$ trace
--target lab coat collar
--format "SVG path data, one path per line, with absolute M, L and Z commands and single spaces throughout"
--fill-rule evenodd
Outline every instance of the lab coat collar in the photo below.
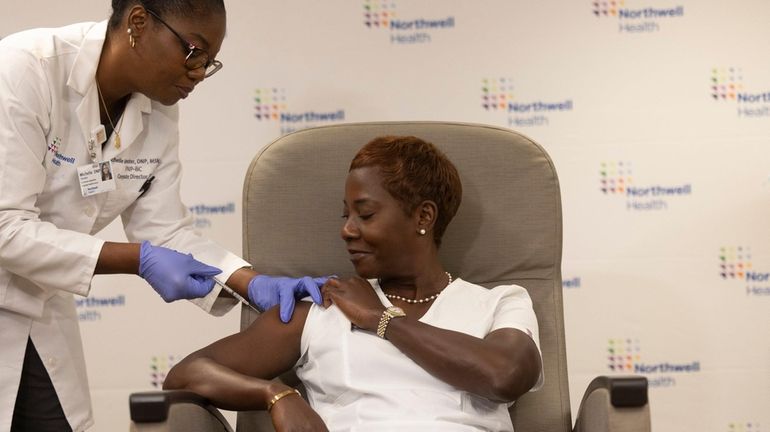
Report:
M 94 131 L 100 124 L 99 113 L 100 100 L 97 90 L 95 77 L 102 49 L 106 38 L 107 26 L 107 20 L 95 24 L 88 30 L 84 38 L 77 56 L 73 63 L 68 80 L 67 85 L 84 97 L 76 110 L 80 126 L 86 140 L 92 138 Z M 115 125 L 120 131 L 122 146 L 118 151 L 106 151 L 112 158 L 130 146 L 143 129 L 142 113 L 151 113 L 152 109 L 151 99 L 140 93 L 133 93 L 123 113 L 123 118 Z M 94 148 L 98 160 L 103 160 L 100 147 L 97 142 Z
M 103 45 L 106 38 L 107 20 L 95 24 L 87 31 L 71 69 L 68 79 L 67 85 L 83 96 L 87 93 L 89 89 L 95 82 L 95 75 Z

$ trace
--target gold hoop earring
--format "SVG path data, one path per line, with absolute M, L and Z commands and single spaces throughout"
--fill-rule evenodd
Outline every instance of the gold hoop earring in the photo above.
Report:
M 134 48 L 135 46 L 136 41 L 132 33 L 132 29 L 130 28 L 126 30 L 129 36 L 129 40 L 131 48 Z

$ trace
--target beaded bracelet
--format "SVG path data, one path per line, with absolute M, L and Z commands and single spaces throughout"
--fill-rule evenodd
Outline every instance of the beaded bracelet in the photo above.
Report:
M 300 393 L 297 389 L 293 388 L 292 389 L 286 390 L 279 393 L 273 396 L 273 398 L 268 402 L 267 407 L 267 411 L 269 412 L 272 408 L 275 403 L 279 400 L 286 396 L 287 396 L 297 393 L 295 394 L 301 397 Z

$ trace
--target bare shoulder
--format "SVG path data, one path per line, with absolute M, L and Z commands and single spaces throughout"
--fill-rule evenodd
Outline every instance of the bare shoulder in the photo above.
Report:
M 261 333 L 266 332 L 272 334 L 284 336 L 297 336 L 301 335 L 303 329 L 313 302 L 297 301 L 292 317 L 288 323 L 283 323 L 280 318 L 278 305 L 269 309 L 258 316 L 244 332 L 257 332 Z

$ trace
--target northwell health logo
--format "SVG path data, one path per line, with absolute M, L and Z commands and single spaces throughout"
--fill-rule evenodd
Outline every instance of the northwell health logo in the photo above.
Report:
M 757 422 L 745 422 L 730 422 L 728 425 L 727 432 L 761 432 L 761 425 Z
M 692 185 L 688 183 L 665 184 L 653 183 L 644 183 L 632 179 L 632 163 L 628 161 L 621 161 L 607 162 L 600 162 L 599 177 L 599 190 L 605 195 L 612 195 L 626 198 L 626 210 L 631 211 L 645 211 L 668 210 L 670 203 L 692 194 Z
M 260 121 L 279 120 L 281 112 L 286 110 L 286 91 L 282 88 L 259 88 L 254 90 L 255 118 Z
M 591 0 L 591 9 L 594 15 L 599 18 L 607 18 L 618 22 L 618 33 L 649 33 L 661 31 L 661 26 L 664 22 L 684 17 L 684 6 L 663 6 L 644 4 L 637 2 L 621 0 Z
M 389 28 L 390 24 L 390 21 L 396 17 L 396 6 L 394 1 L 386 0 L 365 0 L 363 4 L 364 14 L 364 24 L 370 28 Z
M 434 35 L 438 32 L 455 28 L 455 17 L 442 15 L 426 17 L 412 16 L 397 7 L 396 2 L 392 0 L 363 0 L 363 22 L 369 29 L 382 29 L 390 31 L 390 44 L 423 44 L 432 42 Z
M 632 184 L 632 166 L 630 162 L 617 161 L 619 162 L 601 162 L 600 167 L 600 190 L 605 194 L 619 194 L 624 195 L 628 186 Z
M 508 103 L 514 100 L 513 91 L 513 81 L 509 78 L 503 78 L 491 79 L 483 78 L 481 88 L 482 92 L 481 97 L 481 104 L 484 109 L 488 111 L 507 111 L 509 107 Z
M 700 372 L 700 361 L 693 361 L 685 363 L 664 361 L 660 362 L 643 362 L 639 339 L 623 338 L 608 338 L 607 352 L 608 368 L 612 372 L 640 374 L 647 376 L 650 387 L 670 387 L 676 385 L 675 374 L 688 374 Z
M 116 308 L 122 308 L 126 307 L 126 299 L 125 295 L 122 294 L 110 297 L 104 297 L 92 296 L 76 299 L 76 305 L 78 316 L 78 320 L 82 322 L 99 321 L 103 319 L 103 314 Z
M 193 226 L 197 229 L 210 229 L 214 227 L 215 222 L 223 220 L 222 216 L 235 214 L 236 210 L 236 204 L 233 202 L 228 202 L 224 204 L 210 204 L 202 203 L 189 206 L 187 207 L 193 217 Z
M 565 277 L 562 281 L 562 289 L 578 289 L 582 288 L 582 280 L 581 276 L 572 276 L 570 277 Z
M 59 153 L 59 148 L 61 144 L 61 139 L 57 135 L 48 146 L 48 150 L 53 156 L 50 162 L 57 166 L 61 166 L 62 162 L 70 164 L 71 165 L 76 163 L 75 158 L 63 155 L 64 154 Z
M 751 261 L 751 253 L 750 248 L 741 246 L 728 246 L 726 247 L 720 247 L 719 257 L 720 261 L 720 276 L 724 279 L 731 279 L 744 280 L 747 271 L 751 270 L 752 266 Z
M 727 102 L 730 106 L 737 103 L 737 116 L 740 118 L 761 118 L 770 117 L 770 90 L 747 90 L 742 69 L 737 67 L 715 67 L 711 69 L 710 80 L 710 94 L 713 100 L 719 102 Z
M 343 122 L 345 118 L 345 109 L 327 110 L 316 110 L 294 111 L 290 110 L 287 95 L 286 88 L 256 88 L 254 92 L 253 100 L 256 120 L 262 122 L 277 122 L 280 126 L 280 133 L 283 135 L 294 131 L 327 124 Z
M 160 356 L 152 356 L 150 366 L 150 384 L 155 388 L 161 389 L 165 378 L 172 367 L 181 359 L 179 356 L 169 355 L 162 355 Z
M 710 84 L 710 89 L 712 98 L 717 101 L 736 101 L 736 95 L 743 91 L 743 74 L 741 68 L 730 67 L 716 68 L 712 68 Z
M 735 283 L 741 282 L 745 283 L 745 292 L 747 296 L 770 296 L 770 272 L 762 271 L 755 269 L 752 263 L 752 253 L 750 248 L 746 246 L 722 246 L 719 250 L 719 275 L 724 280 L 729 280 Z
M 509 77 L 497 77 L 493 78 L 481 78 L 481 106 L 485 111 L 507 113 L 507 118 L 506 122 L 509 127 L 527 127 L 548 126 L 553 116 L 573 110 L 573 99 L 544 99 L 520 96 L 515 98 L 513 91 L 514 87 L 513 80 Z

